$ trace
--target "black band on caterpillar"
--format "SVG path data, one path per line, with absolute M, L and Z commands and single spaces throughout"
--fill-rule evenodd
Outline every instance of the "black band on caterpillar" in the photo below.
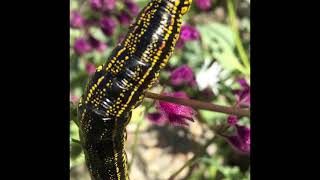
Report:
M 131 25 L 128 33 L 125 38 L 112 52 L 105 65 L 97 67 L 96 72 L 90 80 L 84 93 L 80 100 L 78 112 L 80 127 L 80 136 L 83 146 L 89 171 L 93 179 L 98 180 L 120 180 L 129 179 L 127 169 L 126 158 L 124 148 L 124 131 L 131 118 L 131 111 L 143 100 L 144 92 L 154 84 L 159 76 L 160 70 L 164 68 L 172 54 L 180 32 L 180 28 L 182 21 L 182 15 L 187 12 L 191 4 L 191 0 L 152 0 L 140 13 L 135 23 Z

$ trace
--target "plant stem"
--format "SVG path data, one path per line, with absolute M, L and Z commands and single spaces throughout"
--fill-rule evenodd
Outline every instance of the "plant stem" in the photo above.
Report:
M 79 140 L 72 138 L 72 140 L 71 138 L 72 142 L 76 143 L 80 145 L 81 145 L 81 144 L 80 140 Z
M 243 64 L 247 70 L 250 75 L 250 66 L 248 57 L 246 53 L 242 44 L 241 40 L 237 26 L 235 11 L 235 9 L 232 0 L 227 0 L 227 6 L 229 17 L 230 24 L 233 34 L 234 37 L 236 42 L 237 51 L 239 52 L 240 58 Z
M 250 110 L 248 109 L 243 109 L 235 107 L 230 107 L 213 104 L 199 101 L 195 100 L 178 98 L 167 96 L 162 95 L 149 92 L 148 91 L 145 95 L 145 97 L 155 99 L 172 103 L 184 105 L 189 106 L 195 109 L 201 109 L 208 110 L 216 112 L 220 112 L 222 113 L 235 115 L 240 116 L 245 116 L 250 117 Z
M 195 162 L 199 160 L 199 158 L 206 154 L 206 149 L 207 149 L 209 145 L 213 143 L 215 138 L 213 138 L 208 141 L 207 142 L 200 151 L 196 154 L 189 160 L 179 169 L 174 173 L 170 176 L 169 180 L 174 180 L 174 179 L 178 174 L 182 172 L 183 169 L 194 164 Z
M 137 145 L 138 143 L 138 136 L 140 131 L 139 130 L 142 123 L 142 122 L 141 118 L 137 125 L 137 127 L 134 133 L 134 140 L 131 151 L 132 152 L 132 156 L 131 160 L 128 165 L 128 171 L 130 171 L 132 165 L 135 157 Z
M 132 152 L 132 156 L 131 160 L 128 165 L 128 171 L 130 171 L 132 165 L 135 158 L 137 145 L 138 143 L 138 136 L 140 132 L 141 131 L 139 131 L 143 121 L 142 117 L 138 122 L 137 127 L 134 133 L 134 140 L 131 151 Z M 148 106 L 146 108 L 145 112 L 149 112 L 147 111 L 154 105 L 156 101 L 154 99 L 151 104 Z M 162 90 L 161 92 L 165 91 L 164 90 L 164 86 Z

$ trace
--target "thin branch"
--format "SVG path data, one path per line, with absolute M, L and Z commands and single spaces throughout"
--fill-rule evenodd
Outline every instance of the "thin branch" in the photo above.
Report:
M 145 95 L 145 97 L 159 100 L 182 105 L 189 106 L 195 109 L 201 109 L 228 114 L 240 116 L 245 116 L 250 117 L 250 109 L 243 109 L 235 107 L 230 107 L 213 104 L 195 100 L 178 98 L 167 96 L 162 95 L 149 92 L 148 91 Z

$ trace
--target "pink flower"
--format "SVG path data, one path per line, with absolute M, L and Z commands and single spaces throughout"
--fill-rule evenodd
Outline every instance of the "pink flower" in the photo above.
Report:
M 240 84 L 242 88 L 240 89 L 235 90 L 233 91 L 235 94 L 237 98 L 237 104 L 240 106 L 250 107 L 250 87 L 248 83 L 247 83 L 245 79 L 239 79 L 236 81 Z
M 195 77 L 192 69 L 187 65 L 183 65 L 175 69 L 171 72 L 170 80 L 172 85 L 177 86 L 182 85 L 186 83 L 187 85 L 192 86 L 196 84 L 195 79 Z
M 116 22 L 113 18 L 109 17 L 104 17 L 106 18 L 103 18 L 100 22 L 101 29 L 106 36 L 110 36 L 113 35 L 114 31 L 116 27 Z
M 153 123 L 157 124 L 158 125 L 163 125 L 166 121 L 166 117 L 162 114 L 158 112 L 154 112 L 156 113 L 151 113 L 147 114 L 147 118 Z
M 70 94 L 70 101 L 74 104 L 75 104 L 79 101 L 79 97 L 72 94 Z
M 103 3 L 102 10 L 106 12 L 110 11 L 114 9 L 115 9 L 116 5 L 116 0 L 102 0 Z
M 168 122 L 173 125 L 178 126 L 179 126 L 183 125 L 188 126 L 187 120 L 188 121 L 194 121 L 193 116 L 195 115 L 195 111 L 190 107 L 176 104 L 163 101 L 159 101 L 157 107 L 159 111 L 158 113 L 154 113 L 147 115 L 148 119 L 154 123 L 159 124 L 163 124 L 164 122 Z M 188 97 L 186 93 L 182 92 L 175 92 L 173 93 L 163 93 L 163 95 L 165 95 L 179 98 L 188 99 Z
M 180 48 L 179 49 L 184 47 L 185 42 L 180 38 L 179 38 L 176 44 L 176 48 Z
M 71 16 L 70 22 L 70 26 L 73 28 L 81 28 L 84 24 L 84 20 L 83 18 L 78 11 L 72 11 Z
M 197 7 L 201 10 L 206 11 L 210 9 L 212 5 L 212 0 L 195 0 L 195 3 Z
M 234 135 L 228 136 L 224 136 L 229 144 L 237 151 L 241 153 L 247 154 L 250 153 L 250 146 L 251 142 L 250 137 L 250 128 L 244 126 L 238 125 L 236 125 L 236 132 Z
M 75 40 L 74 46 L 74 50 L 77 54 L 82 55 L 87 53 L 91 51 L 92 49 L 92 48 L 89 42 L 88 42 L 83 38 L 79 38 Z
M 89 63 L 87 63 L 85 69 L 86 67 L 86 72 L 91 75 L 91 74 L 95 73 L 96 69 L 94 65 L 95 64 Z
M 89 2 L 92 9 L 96 11 L 100 11 L 107 12 L 112 11 L 114 8 L 115 10 L 116 2 L 115 0 L 90 0 Z
M 91 36 L 90 35 L 89 39 L 91 46 L 99 52 L 103 52 L 107 47 L 107 45 L 101 41 L 97 40 L 97 39 Z
M 190 25 L 186 24 L 181 27 L 180 37 L 183 41 L 198 40 L 200 37 L 200 35 L 198 31 L 195 27 L 194 27 Z
M 132 13 L 130 14 L 134 16 L 138 15 L 139 11 L 139 6 L 137 4 L 130 0 L 125 0 L 125 4 L 129 10 L 129 12 Z
M 100 10 L 102 7 L 102 1 L 100 0 L 90 0 L 89 3 L 92 9 L 95 10 Z
M 236 127 L 236 133 L 235 133 L 231 135 L 223 135 L 221 134 L 232 147 L 238 152 L 247 154 L 250 153 L 250 128 L 243 126 L 238 124 L 240 118 L 234 115 L 230 115 L 227 120 L 228 124 L 232 127 Z M 241 89 L 234 90 L 234 92 L 237 97 L 237 102 L 236 106 L 239 107 L 245 105 L 248 107 L 250 106 L 250 87 L 245 80 L 246 79 L 240 79 L 236 81 L 241 85 Z
M 238 121 L 238 117 L 234 115 L 230 115 L 229 117 L 228 115 L 228 120 L 227 118 L 228 124 L 232 126 L 237 124 L 239 120 Z
M 185 42 L 190 41 L 196 40 L 200 39 L 200 34 L 196 28 L 190 25 L 186 24 L 181 27 L 180 36 L 177 42 L 176 47 L 178 48 L 182 48 L 184 46 Z
M 124 11 L 121 11 L 119 15 L 118 14 L 118 19 L 120 23 L 121 24 L 126 25 L 130 24 L 131 20 L 131 18 L 129 14 Z

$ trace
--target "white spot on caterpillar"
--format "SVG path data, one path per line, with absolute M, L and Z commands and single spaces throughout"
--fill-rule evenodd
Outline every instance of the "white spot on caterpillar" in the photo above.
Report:
M 108 121 L 112 119 L 113 118 L 111 118 L 106 117 L 101 119 L 104 121 Z

